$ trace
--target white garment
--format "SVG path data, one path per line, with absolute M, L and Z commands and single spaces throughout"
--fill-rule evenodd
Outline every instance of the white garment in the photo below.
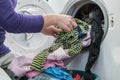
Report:
M 61 47 L 59 48 L 50 54 L 48 55 L 47 59 L 50 60 L 62 60 L 70 58 L 70 57 L 67 53 L 67 51 L 66 51 Z
M 7 64 L 11 62 L 15 57 L 15 55 L 11 52 L 10 52 L 6 54 L 5 55 L 0 57 L 0 66 L 6 65 Z
M 12 80 L 5 72 L 1 67 L 0 70 L 0 80 Z
M 14 58 L 15 57 L 13 53 L 11 52 L 10 52 L 5 55 L 1 57 L 0 58 L 0 66 L 3 66 L 11 62 Z M 1 68 L 0 69 L 0 80 L 12 80 L 5 71 Z M 6 65 L 6 67 L 7 67 L 7 66 Z
M 29 54 L 25 54 L 16 58 L 14 58 L 12 62 L 8 65 L 8 69 L 10 69 L 16 76 L 21 77 L 25 75 L 28 71 L 31 71 L 30 67 L 34 58 L 37 54 L 36 52 L 36 54 L 30 53 Z

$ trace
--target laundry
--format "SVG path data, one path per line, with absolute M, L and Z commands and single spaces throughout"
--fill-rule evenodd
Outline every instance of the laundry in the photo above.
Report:
M 38 53 L 34 54 L 36 53 L 32 54 L 34 53 L 28 53 L 30 54 L 25 54 L 19 57 L 14 59 L 10 64 L 8 68 L 13 72 L 14 72 L 15 75 L 20 77 L 24 75 L 25 74 L 27 74 L 25 73 L 31 71 L 31 69 L 28 69 L 27 71 L 22 67 L 30 68 L 31 65 L 34 58 Z M 51 66 L 55 66 L 64 67 L 65 69 L 65 65 L 66 63 L 67 64 L 71 61 L 68 61 L 72 59 L 71 58 L 68 54 L 67 51 L 64 50 L 63 47 L 59 47 L 59 48 L 47 56 L 47 62 L 46 60 L 47 64 L 49 62 L 53 63 L 50 65 L 49 63 L 49 68 Z M 88 26 L 88 31 L 86 36 L 83 38 L 82 45 L 84 47 L 86 47 L 90 45 L 91 39 L 90 33 L 91 29 L 91 25 Z M 46 70 L 46 65 L 44 67 Z M 52 61 L 49 60 L 54 60 Z M 57 64 L 60 63 L 59 65 Z M 61 54 L 61 58 L 60 56 Z M 64 61 L 65 63 L 64 65 Z M 63 62 L 62 61 L 63 59 Z M 48 67 L 48 64 L 47 65 Z
M 59 36 L 58 37 L 55 41 L 53 45 L 48 48 L 44 50 L 35 57 L 31 66 L 31 69 L 41 72 L 44 71 L 44 65 L 47 59 L 47 56 L 51 53 L 56 50 L 60 47 L 61 47 L 62 45 L 63 49 L 68 50 L 68 55 L 72 57 L 78 55 L 82 49 L 83 48 L 82 44 L 83 38 L 81 38 L 79 37 L 79 33 L 77 29 L 76 28 L 72 30 L 73 31 L 66 33 L 68 32 L 63 31 L 55 34 Z M 78 19 L 76 19 L 76 21 L 81 29 L 81 30 L 83 34 L 87 34 L 88 30 L 88 24 L 85 22 Z
M 25 76 L 29 78 L 31 78 L 35 77 L 39 75 L 39 72 L 32 70 L 30 71 L 28 71 Z
M 53 78 L 47 74 L 43 73 L 42 73 L 38 75 L 33 78 L 29 78 L 28 80 L 55 80 L 57 79 Z
M 63 60 L 69 58 L 70 58 L 70 57 L 67 52 L 67 51 L 62 48 L 64 47 L 59 47 L 58 49 L 52 52 L 52 53 L 47 56 L 47 60 Z
M 44 73 L 45 73 L 51 76 L 52 77 L 56 78 L 56 80 L 74 80 L 71 75 L 66 72 L 63 68 L 55 67 L 51 67 L 53 68 L 49 68 L 44 71 Z
M 86 23 L 85 22 L 78 19 L 76 19 L 76 20 L 79 25 L 80 26 L 76 26 L 78 27 L 72 30 L 72 31 L 67 33 L 63 31 L 64 32 L 56 33 L 59 37 L 55 40 L 54 44 L 52 45 L 48 48 L 44 50 L 40 53 L 35 54 L 31 57 L 30 57 L 28 55 L 26 56 L 21 56 L 22 60 L 25 60 L 23 59 L 28 59 L 29 62 L 28 64 L 28 62 L 24 63 L 21 64 L 20 62 L 16 63 L 16 61 L 20 61 L 19 60 L 19 58 L 21 57 L 16 58 L 10 65 L 11 66 L 13 66 L 8 68 L 10 69 L 11 68 L 11 69 L 15 74 L 16 75 L 20 77 L 25 75 L 30 78 L 40 75 L 38 74 L 41 73 L 45 71 L 46 69 L 55 67 L 64 68 L 62 69 L 66 68 L 64 64 L 64 60 L 69 59 L 73 57 L 78 55 L 84 47 L 90 46 L 91 42 L 91 33 L 90 35 L 91 30 L 91 26 Z M 14 70 L 16 66 L 20 67 L 17 69 L 21 70 L 22 71 L 17 72 Z M 23 67 L 24 65 L 26 65 L 25 67 L 29 70 L 25 71 L 27 70 L 22 70 L 25 68 L 19 69 L 19 68 Z M 14 66 L 11 64 L 15 63 Z M 23 66 L 19 66 L 20 65 L 22 65 L 23 65 Z M 86 43 L 88 44 L 83 44 Z M 27 56 L 29 57 L 28 58 L 27 58 Z M 18 60 L 15 60 L 17 59 L 18 59 Z M 16 64 L 20 64 L 18 65 Z M 35 74 L 34 72 L 35 70 Z
M 66 68 L 65 64 L 64 66 L 64 61 L 62 60 L 47 60 L 45 63 L 44 68 L 46 69 L 50 67 L 55 67 Z
M 37 54 L 33 53 L 35 54 L 31 53 L 29 54 L 25 54 L 22 56 L 16 58 L 9 64 L 8 69 L 10 69 L 13 73 L 14 71 L 14 73 L 16 76 L 21 77 L 25 75 L 28 71 L 31 71 L 30 67 L 34 58 Z
M 102 28 L 101 22 L 102 18 L 102 14 L 100 10 L 96 8 L 91 12 L 91 18 L 92 22 L 91 25 L 92 23 L 91 32 L 91 44 L 89 50 L 89 55 L 87 65 L 86 63 L 84 78 L 86 80 L 94 80 L 94 77 L 91 71 L 92 66 L 93 66 L 97 59 L 99 55 L 100 49 L 100 47 L 102 39 L 104 32 Z
M 90 46 L 91 42 L 91 34 L 90 36 L 91 30 L 91 25 L 88 26 L 88 31 L 86 36 L 83 38 L 83 42 L 82 43 L 83 47 L 87 47 Z
M 75 74 L 73 75 L 72 75 L 74 79 L 75 80 L 81 80 L 81 75 L 79 74 Z
M 49 68 L 45 70 L 40 74 L 34 77 L 27 79 L 30 80 L 74 80 L 71 75 L 64 70 L 64 69 L 57 67 L 53 67 Z

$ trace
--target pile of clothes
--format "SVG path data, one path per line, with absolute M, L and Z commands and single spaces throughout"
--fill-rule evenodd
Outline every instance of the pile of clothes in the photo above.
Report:
M 65 62 L 69 59 L 76 56 L 81 53 L 82 49 L 89 47 L 89 56 L 88 61 L 85 68 L 85 72 L 83 76 L 84 78 L 84 80 L 94 80 L 95 77 L 93 75 L 91 71 L 91 68 L 97 59 L 99 54 L 100 49 L 100 45 L 103 34 L 104 33 L 102 28 L 101 25 L 101 17 L 99 17 L 99 13 L 97 13 L 94 11 L 92 12 L 93 16 L 93 17 L 90 25 L 84 21 L 75 18 L 76 21 L 78 25 L 76 28 L 69 32 L 65 32 L 64 30 L 61 32 L 55 34 L 58 36 L 58 37 L 51 46 L 39 53 L 33 54 L 26 54 L 22 56 L 15 58 L 8 67 L 17 77 L 18 80 L 77 80 L 76 77 L 66 71 L 67 70 L 66 65 L 69 62 Z M 77 79 L 80 80 L 80 79 L 81 78 Z

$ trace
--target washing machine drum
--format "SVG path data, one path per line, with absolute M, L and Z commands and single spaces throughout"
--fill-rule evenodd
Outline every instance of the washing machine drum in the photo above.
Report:
M 106 34 L 108 30 L 108 20 L 109 22 L 108 17 L 108 13 L 106 8 L 103 2 L 101 1 L 103 0 L 69 0 L 65 7 L 64 8 L 62 12 L 62 13 L 66 14 L 71 15 L 74 17 L 78 18 L 84 21 L 85 21 L 90 24 L 90 23 L 92 16 L 92 12 L 97 9 L 98 10 L 100 11 L 101 15 L 98 16 L 101 16 L 101 23 L 103 27 L 104 33 L 103 39 L 104 39 Z
M 52 44 L 52 42 L 54 39 L 53 37 L 45 36 L 44 34 L 40 33 L 28 33 L 14 34 L 8 33 L 6 34 L 7 38 L 6 36 L 6 40 L 5 42 L 8 47 L 13 50 L 19 53 L 23 53 L 30 52 L 35 51 L 33 52 L 38 52 L 46 48 Z M 15 10 L 19 13 L 27 15 L 36 15 L 40 14 L 41 15 L 49 13 L 53 13 L 52 7 L 51 9 L 50 6 L 43 0 L 18 0 L 18 3 Z

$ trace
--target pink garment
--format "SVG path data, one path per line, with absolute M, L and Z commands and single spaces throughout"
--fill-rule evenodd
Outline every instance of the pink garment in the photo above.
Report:
M 91 25 L 89 25 L 89 29 L 87 34 L 85 38 L 83 40 L 83 44 L 82 42 L 83 47 L 88 47 L 91 43 L 91 34 L 90 36 L 91 29 Z
M 31 71 L 30 67 L 34 58 L 37 54 L 36 54 L 30 53 L 32 54 L 27 54 L 16 58 L 9 64 L 8 69 L 9 69 L 13 72 L 14 72 L 15 75 L 19 77 L 21 77 L 25 75 L 28 71 Z
M 29 53 L 31 54 L 26 54 L 22 56 L 16 58 L 9 64 L 8 69 L 10 69 L 16 76 L 20 77 L 24 76 L 27 72 L 31 71 L 30 67 L 34 58 L 37 54 L 33 53 Z M 46 67 L 58 66 L 64 68 L 65 68 L 64 63 L 62 60 L 62 59 L 66 59 L 70 57 L 70 56 L 66 54 L 62 47 L 61 47 L 55 51 L 49 55 L 48 54 L 47 60 L 52 60 L 50 61 L 46 61 L 45 67 L 48 68 Z
M 67 68 L 64 66 L 64 62 L 62 60 L 56 61 L 58 60 L 47 60 L 45 63 L 44 68 L 46 69 L 50 67 L 56 67 Z
M 32 78 L 40 74 L 38 73 L 40 72 L 34 71 L 29 71 L 29 73 L 28 71 L 26 75 L 28 78 Z
M 61 47 L 59 48 L 47 56 L 47 60 L 62 60 L 70 58 L 70 57 L 67 53 L 67 51 L 66 51 Z

